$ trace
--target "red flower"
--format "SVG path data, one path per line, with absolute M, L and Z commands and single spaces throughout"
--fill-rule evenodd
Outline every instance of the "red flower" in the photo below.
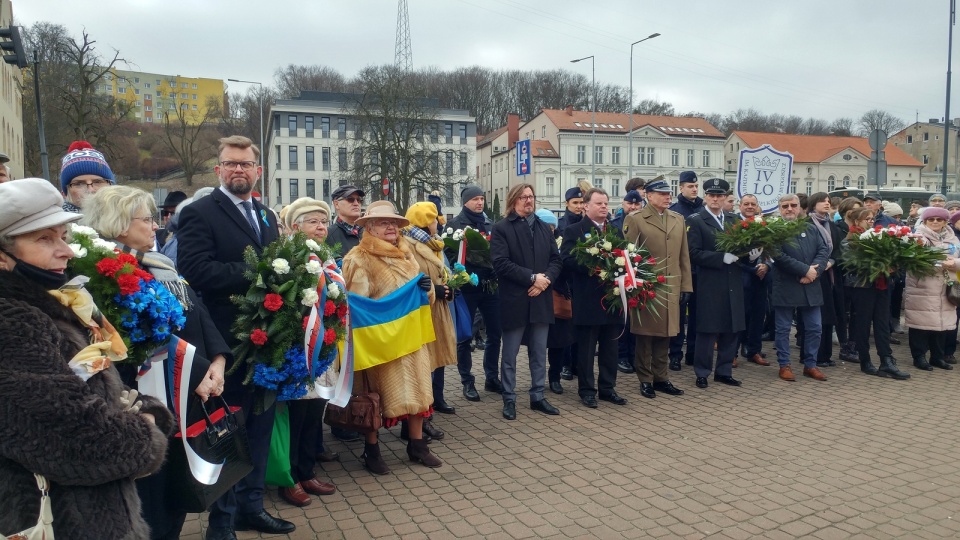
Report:
M 255 345 L 261 346 L 265 344 L 268 340 L 268 336 L 266 332 L 261 329 L 256 329 L 251 332 L 250 339 Z
M 655 258 L 651 256 L 651 257 L 648 258 L 647 261 L 650 265 L 655 265 L 657 262 Z
M 112 277 L 123 266 L 116 259 L 104 258 L 95 265 L 99 273 L 108 277 Z
M 153 280 L 153 276 L 149 273 L 139 268 L 135 268 L 133 274 L 146 282 L 149 282 Z
M 632 297 L 628 299 L 628 307 L 632 309 L 637 307 L 639 304 L 639 299 L 636 297 Z
M 742 227 L 743 229 L 747 229 L 749 226 L 749 222 L 747 221 L 743 221 L 742 223 Z
M 140 289 L 140 278 L 132 274 L 125 274 L 120 276 L 116 279 L 120 289 L 120 293 L 124 295 L 131 295 L 137 293 Z
M 333 343 L 336 339 L 336 332 L 331 327 L 324 332 L 323 341 L 323 345 L 329 345 Z
M 765 222 L 760 222 L 760 225 L 764 227 L 768 224 Z
M 658 283 L 665 283 L 666 279 L 665 276 L 661 275 L 658 275 L 657 278 Z
M 275 312 L 279 310 L 283 305 L 283 298 L 278 294 L 274 293 L 270 293 L 266 295 L 263 305 L 268 311 Z
M 879 232 L 882 230 L 882 226 L 880 225 L 875 225 L 874 227 L 874 231 Z
M 324 316 L 327 317 L 333 315 L 336 311 L 336 305 L 331 300 L 327 300 L 324 306 Z
M 638 255 L 635 255 L 633 258 L 633 262 L 636 263 L 640 263 L 642 259 L 642 257 Z
M 652 299 L 656 297 L 656 293 L 654 290 L 650 290 L 646 292 L 648 299 Z
M 136 258 L 128 253 L 118 253 L 117 260 L 122 264 L 130 264 L 136 266 L 137 262 Z
M 347 305 L 348 304 L 344 303 L 337 308 L 337 315 L 340 319 L 344 318 L 347 312 Z

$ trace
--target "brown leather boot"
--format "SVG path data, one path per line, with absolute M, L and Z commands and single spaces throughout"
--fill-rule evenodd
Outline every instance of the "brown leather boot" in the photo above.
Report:
M 424 439 L 412 439 L 408 441 L 407 454 L 411 461 L 418 462 L 430 468 L 436 468 L 441 466 L 442 462 L 435 456 L 431 454 L 426 442 Z
M 390 473 L 390 470 L 381 456 L 378 443 L 370 444 L 365 442 L 365 448 L 362 457 L 364 461 L 364 466 L 367 470 L 376 475 L 385 475 Z

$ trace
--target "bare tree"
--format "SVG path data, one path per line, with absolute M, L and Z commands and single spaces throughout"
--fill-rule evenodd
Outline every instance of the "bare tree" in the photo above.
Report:
M 853 120 L 849 118 L 838 118 L 831 124 L 830 129 L 833 135 L 840 136 L 851 136 L 853 133 Z
M 314 65 L 308 66 L 289 64 L 283 68 L 277 68 L 274 75 L 277 96 L 283 99 L 289 99 L 297 97 L 303 91 L 321 91 L 342 92 L 347 89 L 347 83 L 343 75 L 334 69 L 326 66 Z
M 216 127 L 217 120 L 222 117 L 222 102 L 214 97 L 209 97 L 204 110 L 193 111 L 186 102 L 177 103 L 174 111 L 163 113 L 163 131 L 161 140 L 182 168 L 187 186 L 191 186 L 195 175 L 205 169 L 204 164 L 216 154 L 217 142 L 220 134 Z
M 882 129 L 889 135 L 901 130 L 906 125 L 903 120 L 894 116 L 888 112 L 878 109 L 873 109 L 863 114 L 860 119 L 858 125 L 859 129 L 858 131 L 861 136 L 866 136 L 876 129 Z
M 674 116 L 676 113 L 673 105 L 668 102 L 664 102 L 654 99 L 644 99 L 634 108 L 633 112 L 636 114 L 655 115 Z

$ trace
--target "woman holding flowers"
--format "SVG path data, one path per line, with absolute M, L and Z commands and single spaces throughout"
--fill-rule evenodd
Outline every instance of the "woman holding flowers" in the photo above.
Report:
M 949 370 L 954 367 L 944 360 L 945 340 L 948 334 L 952 335 L 957 323 L 956 307 L 946 299 L 946 283 L 957 280 L 958 261 L 960 242 L 947 222 L 950 216 L 946 209 L 931 206 L 922 213 L 922 223 L 916 224 L 915 233 L 923 238 L 927 245 L 943 250 L 947 256 L 938 272 L 931 276 L 919 276 L 913 273 L 907 273 L 904 299 L 909 342 L 914 367 L 930 372 L 934 367 Z M 925 358 L 929 352 L 929 362 Z
M 141 515 L 141 504 L 133 479 L 154 473 L 162 465 L 173 424 L 172 414 L 155 398 L 131 396 L 111 362 L 125 358 L 126 349 L 83 288 L 67 283 L 66 265 L 75 253 L 67 243 L 67 224 L 80 219 L 81 215 L 62 211 L 62 195 L 46 180 L 34 178 L 0 184 L 0 315 L 4 322 L 0 336 L 0 461 L 0 536 L 14 534 L 37 524 L 41 496 L 33 474 L 43 475 L 48 481 L 56 539 L 124 538 L 149 539 L 149 529 Z
M 202 303 L 191 288 L 180 276 L 175 264 L 166 256 L 153 250 L 158 225 L 154 217 L 157 211 L 153 197 L 145 191 L 128 186 L 109 186 L 86 198 L 83 223 L 97 232 L 103 239 L 115 243 L 117 250 L 135 257 L 140 266 L 175 296 L 182 309 L 185 320 L 181 329 L 171 332 L 196 347 L 197 360 L 189 383 L 194 393 L 204 400 L 222 394 L 224 381 L 224 369 L 231 352 Z M 178 538 L 186 516 L 170 492 L 170 480 L 165 466 L 159 473 L 137 480 L 137 487 L 143 502 L 143 516 L 151 528 L 151 539 Z M 138 361 L 119 365 L 120 374 L 125 383 L 133 388 L 137 388 Z M 177 439 L 170 443 L 182 444 Z
M 421 272 L 430 278 L 434 287 L 435 298 L 431 305 L 431 316 L 436 336 L 436 340 L 425 345 L 431 361 L 434 410 L 439 410 L 441 406 L 448 410 L 452 408 L 443 400 L 443 379 L 445 366 L 455 364 L 457 360 L 456 343 L 456 333 L 449 304 L 453 301 L 454 289 L 447 284 L 454 275 L 450 272 L 444 253 L 444 242 L 438 235 L 438 208 L 433 202 L 418 202 L 409 207 L 405 216 L 411 224 L 403 229 L 404 239 L 407 243 Z M 443 439 L 444 433 L 431 425 L 430 420 L 424 419 L 423 430 L 433 439 Z
M 410 224 L 409 220 L 399 215 L 390 201 L 377 201 L 370 204 L 364 215 L 356 223 L 364 228 L 364 234 L 357 247 L 350 250 L 343 259 L 343 274 L 349 292 L 377 300 L 388 295 L 417 277 L 420 270 L 408 243 L 402 239 L 400 229 Z M 359 388 L 363 379 L 368 378 L 372 392 L 379 392 L 385 427 L 391 427 L 404 419 L 409 420 L 408 457 L 429 467 L 439 467 L 443 463 L 431 454 L 423 437 L 423 421 L 431 415 L 433 399 L 431 379 L 431 363 L 426 346 L 390 361 L 368 368 L 355 376 L 355 389 Z M 375 474 L 382 475 L 390 472 L 381 455 L 376 431 L 366 435 L 366 443 L 363 455 L 365 468 Z M 430 277 L 422 276 L 418 283 L 431 301 L 435 300 L 435 287 Z

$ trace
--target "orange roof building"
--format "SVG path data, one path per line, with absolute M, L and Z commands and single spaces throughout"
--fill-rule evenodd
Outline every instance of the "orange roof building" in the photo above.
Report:
M 736 182 L 740 149 L 758 148 L 766 144 L 778 151 L 790 153 L 793 157 L 792 184 L 796 193 L 830 192 L 841 187 L 850 187 L 860 189 L 877 189 L 876 185 L 867 185 L 867 165 L 872 151 L 866 137 L 823 136 L 735 131 L 728 136 L 723 154 L 727 181 Z M 921 183 L 921 172 L 923 164 L 893 144 L 886 144 L 885 153 L 888 168 L 886 189 L 915 189 L 922 192 L 925 188 Z

